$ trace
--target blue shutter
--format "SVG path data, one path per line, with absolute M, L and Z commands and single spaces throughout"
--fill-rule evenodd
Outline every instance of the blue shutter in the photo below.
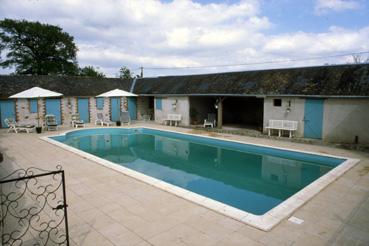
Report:
M 113 97 L 111 98 L 110 99 L 110 104 L 111 112 L 110 110 L 111 116 L 111 120 L 114 121 L 118 121 L 120 120 L 121 102 L 121 98 L 119 97 Z
M 162 98 L 156 98 L 156 109 L 158 110 L 162 110 Z
M 78 98 L 77 102 L 78 110 L 79 115 L 81 120 L 83 120 L 86 124 L 86 122 L 90 122 L 89 117 L 89 99 L 87 98 Z
M 4 127 L 8 127 L 5 124 L 4 120 L 7 118 L 11 118 L 15 119 L 16 118 L 15 109 L 15 101 L 13 100 L 0 100 L 0 126 Z
M 45 106 L 46 114 L 51 114 L 55 116 L 57 121 L 58 126 L 59 125 L 62 123 L 61 120 L 61 103 L 60 99 L 46 99 L 45 102 Z
M 104 105 L 104 98 L 96 98 L 96 108 L 99 109 L 103 109 Z
M 130 119 L 132 120 L 136 120 L 137 110 L 137 101 L 135 97 L 127 97 L 128 101 L 128 110 L 130 115 Z
M 324 114 L 324 100 L 322 99 L 306 99 L 305 101 L 304 118 L 304 137 L 306 138 L 310 138 L 321 139 L 322 137 L 323 120 Z
M 37 113 L 38 111 L 37 101 L 39 100 L 36 99 L 30 99 L 29 101 L 29 105 L 30 113 Z

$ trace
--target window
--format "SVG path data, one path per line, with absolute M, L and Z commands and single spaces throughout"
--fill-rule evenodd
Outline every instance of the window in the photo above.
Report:
M 103 109 L 104 105 L 104 98 L 96 98 L 96 108 L 99 109 Z
M 273 99 L 273 105 L 276 107 L 281 107 L 282 105 L 282 99 Z
M 162 98 L 156 98 L 156 109 L 158 110 L 162 110 Z
M 37 113 L 38 111 L 37 99 L 30 99 L 29 102 L 29 107 L 30 113 Z

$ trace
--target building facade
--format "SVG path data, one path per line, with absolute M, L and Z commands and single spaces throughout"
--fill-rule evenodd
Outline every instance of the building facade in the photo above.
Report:
M 0 76 L 0 113 L 2 126 L 5 117 L 14 116 L 19 123 L 36 124 L 38 114 L 42 116 L 48 113 L 59 114 L 60 124 L 69 125 L 72 114 L 78 113 L 85 122 L 94 122 L 99 111 L 108 119 L 114 120 L 116 110 L 128 110 L 132 119 L 143 120 L 152 120 L 158 123 L 163 123 L 169 114 L 181 114 L 181 126 L 201 125 L 210 113 L 217 116 L 218 125 L 252 129 L 265 133 L 269 120 L 290 120 L 299 122 L 295 136 L 332 142 L 369 144 L 369 74 L 369 64 L 328 66 L 252 71 L 212 74 L 177 76 L 138 79 L 134 82 L 131 80 L 49 76 Z M 63 93 L 62 98 L 32 100 L 22 99 L 9 101 L 8 96 L 36 86 Z M 137 99 L 125 98 L 96 98 L 95 95 L 117 88 L 140 95 Z M 39 111 L 35 113 L 35 104 Z

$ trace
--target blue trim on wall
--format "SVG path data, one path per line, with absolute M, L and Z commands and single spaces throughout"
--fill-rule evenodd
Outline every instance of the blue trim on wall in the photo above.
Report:
M 162 98 L 157 98 L 155 99 L 156 103 L 156 109 L 158 110 L 162 110 Z
M 7 127 L 4 121 L 7 118 L 11 118 L 15 119 L 16 118 L 15 111 L 15 104 L 14 100 L 0 100 L 0 117 L 1 125 L 4 129 L 5 128 Z
M 324 104 L 324 100 L 322 99 L 306 99 L 305 101 L 304 124 L 304 137 L 307 138 L 322 139 L 323 118 Z
M 29 99 L 29 107 L 30 113 L 37 113 L 38 111 L 38 103 L 37 105 L 38 100 L 36 99 Z
M 60 99 L 46 99 L 45 101 L 46 115 L 50 115 L 50 114 L 55 116 L 58 125 L 62 124 L 61 123 L 61 110 Z
M 103 110 L 104 104 L 104 98 L 96 98 L 96 108 L 101 110 L 102 108 Z
M 111 121 L 120 121 L 121 102 L 121 98 L 115 97 L 114 97 L 110 99 L 111 109 Z
M 78 98 L 77 102 L 78 104 L 78 112 L 81 120 L 82 120 L 86 123 L 90 122 L 89 111 L 89 99 L 85 98 Z
M 137 113 L 137 99 L 134 97 L 127 97 L 128 101 L 128 109 L 131 121 L 132 120 L 136 120 L 137 116 L 136 117 Z

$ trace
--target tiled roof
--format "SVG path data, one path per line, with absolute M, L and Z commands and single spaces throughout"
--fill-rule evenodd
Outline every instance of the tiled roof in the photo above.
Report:
M 137 94 L 155 94 L 160 95 L 175 94 L 179 95 L 210 94 L 256 95 L 323 95 L 369 96 L 369 64 L 363 64 L 359 65 L 349 65 L 296 68 L 250 71 L 200 75 L 178 76 L 169 76 L 154 78 L 146 78 L 137 80 L 134 91 Z
M 20 76 L 0 75 L 0 98 L 6 98 L 12 95 L 35 86 L 54 91 L 59 92 L 66 96 L 95 96 L 110 90 L 118 88 L 129 92 L 132 81 L 123 79 L 113 78 L 76 77 L 64 76 L 49 76 L 45 75 L 41 76 Z
M 196 75 L 176 76 L 166 76 L 162 77 L 137 79 L 133 93 L 141 95 L 238 95 L 242 96 L 251 95 L 284 95 L 347 96 L 369 96 L 369 64 L 359 64 L 357 65 L 344 65 L 265 70 Z M 133 82 L 132 80 L 113 78 L 76 77 L 58 76 L 22 76 L 0 75 L 0 98 L 4 99 L 14 94 L 30 88 L 36 86 L 62 93 L 66 96 L 95 96 L 102 93 L 116 88 L 129 91 Z

